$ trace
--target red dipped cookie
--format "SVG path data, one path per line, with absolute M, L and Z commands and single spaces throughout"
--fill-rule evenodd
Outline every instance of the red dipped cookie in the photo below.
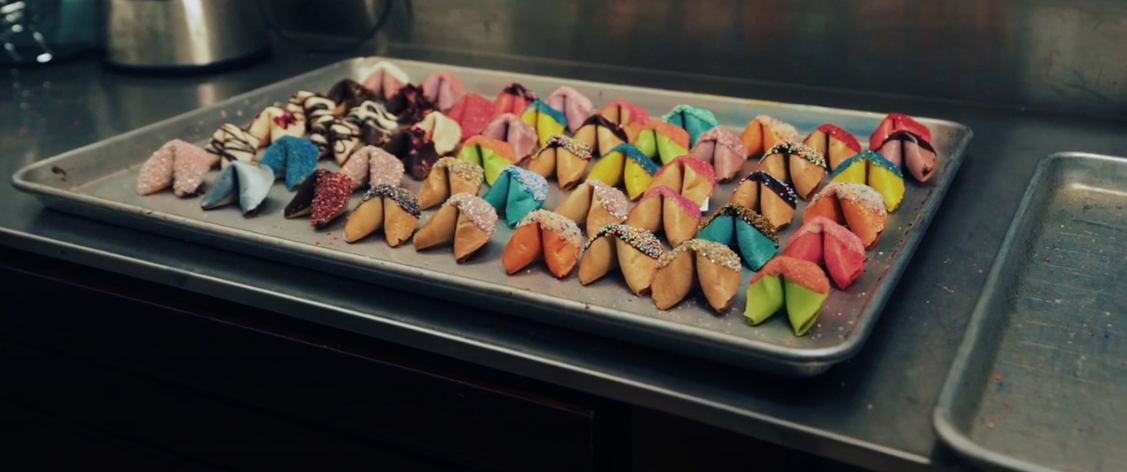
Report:
M 938 167 L 937 154 L 931 143 L 932 136 L 930 131 L 927 127 L 906 115 L 898 113 L 890 113 L 881 122 L 870 137 L 869 149 L 877 152 L 889 161 L 898 166 L 906 167 L 911 175 L 921 182 L 925 182 L 930 179 Z
M 844 290 L 864 271 L 864 245 L 859 237 L 848 229 L 825 217 L 815 217 L 807 221 L 788 241 L 782 253 L 784 255 L 809 261 L 824 266 L 836 285 Z
M 475 135 L 479 134 L 493 119 L 493 103 L 478 93 L 468 92 L 459 99 L 446 115 L 458 122 L 461 127 L 461 139 L 464 141 Z
M 538 98 L 536 94 L 521 84 L 517 83 L 509 83 L 501 91 L 493 103 L 493 116 L 494 118 L 503 114 L 510 113 L 518 116 L 523 113 L 528 106 Z
M 840 163 L 862 151 L 860 144 L 854 136 L 836 125 L 828 123 L 819 126 L 805 138 L 804 143 L 820 152 L 826 158 L 829 170 L 834 170 Z
M 860 237 L 866 249 L 875 245 L 886 225 L 888 217 L 883 198 L 877 191 L 863 184 L 844 182 L 831 182 L 810 200 L 803 216 L 803 223 L 808 222 L 818 217 L 824 217 L 846 226 L 855 234 Z
M 622 99 L 616 99 L 609 102 L 597 112 L 608 120 L 621 126 L 625 126 L 634 123 L 643 123 L 649 120 L 649 116 L 648 111 L 642 107 Z

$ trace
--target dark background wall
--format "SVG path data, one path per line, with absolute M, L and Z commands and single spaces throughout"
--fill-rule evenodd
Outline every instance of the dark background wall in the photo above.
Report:
M 560 0 L 422 0 L 398 1 L 384 36 L 392 42 L 423 48 L 484 52 L 690 72 L 810 86 L 907 95 L 1127 119 L 1127 2 L 1114 0 Z M 279 25 L 288 30 L 342 36 L 361 34 L 376 16 L 378 0 L 271 0 L 272 12 Z

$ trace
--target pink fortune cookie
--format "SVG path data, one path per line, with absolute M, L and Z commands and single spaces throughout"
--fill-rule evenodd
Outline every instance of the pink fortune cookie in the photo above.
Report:
M 148 158 L 140 170 L 136 187 L 137 195 L 148 195 L 172 186 L 176 197 L 186 197 L 198 193 L 205 174 L 213 166 L 213 156 L 202 148 L 175 138 L 163 145 Z
M 701 211 L 699 205 L 685 197 L 674 189 L 664 185 L 651 186 L 644 194 L 639 203 L 648 199 L 661 197 L 669 199 L 677 204 L 679 209 L 692 218 L 699 221 L 702 217 Z
M 836 285 L 845 290 L 864 270 L 864 245 L 858 236 L 839 224 L 825 217 L 815 217 L 804 223 L 789 239 L 782 253 L 784 255 L 824 265 Z
M 805 139 L 803 143 L 822 153 L 827 161 L 829 170 L 836 170 L 839 164 L 856 155 L 862 151 L 860 144 L 854 136 L 840 127 L 830 123 L 824 123 L 813 130 Z
M 870 137 L 869 149 L 880 154 L 889 161 L 898 166 L 907 167 L 910 173 L 920 182 L 925 182 L 931 178 L 938 165 L 936 152 L 931 143 L 931 132 L 926 126 L 906 115 L 898 113 L 889 113 L 880 123 Z
M 497 117 L 481 131 L 481 135 L 509 143 L 513 149 L 518 163 L 527 158 L 534 152 L 538 143 L 538 137 L 535 129 L 512 113 L 504 113 Z
M 912 134 L 925 141 L 931 142 L 931 135 L 930 131 L 927 127 L 908 116 L 900 113 L 890 113 L 885 116 L 871 135 L 869 144 L 870 150 L 876 150 L 889 138 L 895 133 L 899 131 L 903 131 Z
M 184 197 L 194 195 L 198 192 L 203 181 L 203 177 L 212 166 L 212 159 L 210 154 L 200 147 L 189 143 L 185 143 L 175 148 L 175 157 L 173 169 L 173 186 L 174 194 L 178 197 Z
M 548 106 L 559 111 L 563 112 L 567 120 L 567 128 L 573 133 L 579 129 L 591 114 L 593 109 L 593 104 L 590 99 L 578 91 L 570 87 L 562 86 L 550 94 L 545 101 Z
M 384 184 L 398 187 L 405 172 L 405 168 L 402 162 L 395 156 L 380 148 L 373 146 L 364 146 L 352 154 L 341 168 L 340 172 L 350 177 L 354 190 L 368 184 L 372 187 Z
M 692 157 L 711 163 L 719 181 L 726 181 L 735 177 L 745 163 L 748 153 L 738 136 L 726 128 L 722 127 L 715 127 L 699 135 L 696 145 L 689 151 Z
M 425 98 L 436 106 L 440 112 L 447 113 L 466 93 L 463 84 L 452 73 L 445 71 L 437 71 L 428 76 L 422 83 L 423 94 Z
M 668 186 L 699 206 L 708 200 L 714 192 L 717 182 L 711 165 L 686 155 L 678 157 L 661 167 L 653 177 L 650 188 L 662 185 Z
M 372 67 L 371 71 L 363 81 L 363 86 L 380 98 L 386 100 L 395 95 L 399 92 L 401 88 L 410 82 L 408 75 L 401 69 L 393 64 L 385 61 L 380 61 Z
M 625 224 L 632 226 L 642 227 L 654 233 L 662 232 L 671 245 L 676 246 L 696 236 L 702 215 L 698 204 L 685 197 L 675 190 L 665 185 L 650 186 L 636 205 L 629 213 Z
M 820 294 L 828 294 L 830 289 L 829 282 L 819 266 L 806 260 L 785 255 L 775 256 L 766 264 L 750 279 L 749 284 L 754 284 L 766 276 L 783 276 L 789 281 L 797 284 L 813 292 Z
M 857 139 L 851 134 L 838 126 L 831 123 L 824 123 L 816 128 L 807 136 L 806 141 L 808 141 L 819 133 L 823 134 L 826 138 L 840 141 L 843 147 L 855 154 L 861 152 L 861 146 Z
M 455 104 L 446 115 L 458 122 L 462 129 L 461 138 L 464 141 L 475 135 L 480 134 L 493 118 L 493 103 L 482 95 L 472 92 L 464 94 Z
M 136 194 L 143 196 L 158 192 L 171 186 L 173 182 L 173 174 L 174 154 L 172 150 L 173 142 L 170 141 L 156 150 L 143 164 L 139 172 L 136 187 Z

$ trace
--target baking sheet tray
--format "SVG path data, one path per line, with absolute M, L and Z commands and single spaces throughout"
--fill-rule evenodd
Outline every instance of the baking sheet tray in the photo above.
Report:
M 975 462 L 991 470 L 1095 472 L 1127 470 L 1127 371 L 1127 225 L 1127 159 L 1074 153 L 1052 155 L 1039 163 L 1001 247 L 974 312 L 969 329 L 941 393 L 934 416 L 935 428 L 946 444 Z
M 964 150 L 973 133 L 963 125 L 940 120 L 920 119 L 931 129 L 940 164 L 938 175 L 925 185 L 909 183 L 904 203 L 891 217 L 880 243 L 869 252 L 865 273 L 846 291 L 832 291 L 816 326 L 805 336 L 796 339 L 782 315 L 754 328 L 742 318 L 743 290 L 723 317 L 712 313 L 693 295 L 669 311 L 658 311 L 649 299 L 632 296 L 620 278 L 612 275 L 584 288 L 573 277 L 557 282 L 540 266 L 506 277 L 498 258 L 512 231 L 500 227 L 490 243 L 465 264 L 456 265 L 448 249 L 416 253 L 409 245 L 391 250 L 378 236 L 350 246 L 339 238 L 341 221 L 320 232 L 312 230 L 305 219 L 284 220 L 280 211 L 291 195 L 276 184 L 260 216 L 244 219 L 234 207 L 204 213 L 195 199 L 179 200 L 167 192 L 142 198 L 133 193 L 137 170 L 150 153 L 169 139 L 178 138 L 202 144 L 224 122 L 245 123 L 262 108 L 285 100 L 298 89 L 325 91 L 343 77 L 362 79 L 380 57 L 346 60 L 29 166 L 12 176 L 15 187 L 39 196 L 50 208 L 293 264 L 295 273 L 317 284 L 315 269 L 437 297 L 743 367 L 796 376 L 813 376 L 854 355 L 861 347 L 962 162 Z M 570 85 L 590 97 L 598 106 L 618 97 L 639 104 L 658 116 L 676 105 L 691 104 L 713 110 L 721 124 L 738 132 L 754 115 L 768 114 L 793 124 L 804 134 L 823 123 L 834 123 L 865 141 L 884 114 L 721 97 L 391 59 L 417 81 L 436 70 L 450 70 L 462 80 L 466 88 L 491 98 L 509 82 L 520 82 L 543 96 L 562 85 Z M 719 187 L 709 205 L 714 210 L 726 201 L 735 183 Z M 553 185 L 546 208 L 553 209 L 563 196 Z M 783 239 L 798 227 L 796 223 L 782 234 Z M 744 284 L 753 273 L 745 269 Z

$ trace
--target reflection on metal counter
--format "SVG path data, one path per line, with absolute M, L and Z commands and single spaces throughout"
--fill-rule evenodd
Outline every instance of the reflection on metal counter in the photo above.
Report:
M 131 68 L 174 68 L 178 69 L 225 65 L 262 55 L 267 51 L 269 36 L 263 19 L 253 2 L 238 0 L 104 0 L 103 8 L 105 60 L 110 64 Z
M 0 46 L 5 50 L 0 55 L 0 64 L 10 63 L 19 64 L 44 64 L 85 51 L 94 44 L 94 0 L 0 0 Z

